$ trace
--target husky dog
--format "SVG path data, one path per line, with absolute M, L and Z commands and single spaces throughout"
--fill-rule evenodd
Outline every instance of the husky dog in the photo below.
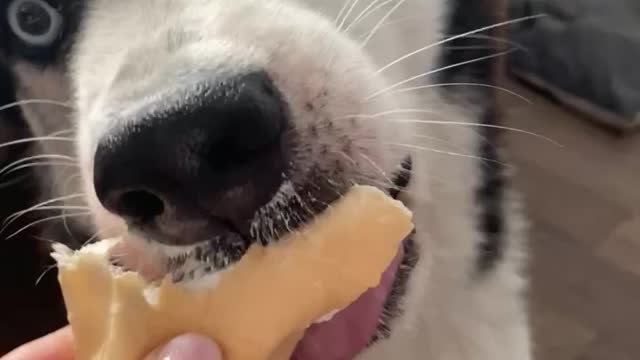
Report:
M 42 165 L 44 202 L 37 209 L 59 209 L 63 213 L 44 220 L 61 219 L 95 239 L 121 235 L 166 268 L 176 282 L 211 281 L 222 270 L 233 266 L 251 245 L 272 246 L 284 234 L 306 224 L 355 184 L 375 185 L 404 202 L 414 212 L 416 231 L 406 239 L 380 284 L 330 320 L 311 325 L 292 357 L 301 360 L 379 359 L 526 360 L 531 358 L 526 292 L 524 227 L 517 200 L 508 188 L 506 169 L 499 157 L 494 84 L 496 58 L 503 54 L 487 30 L 500 27 L 491 1 L 460 0 L 4 0 L 0 6 L 0 51 L 15 80 L 14 94 L 38 144 L 35 155 L 21 164 Z M 86 239 L 61 235 L 58 239 L 79 247 Z

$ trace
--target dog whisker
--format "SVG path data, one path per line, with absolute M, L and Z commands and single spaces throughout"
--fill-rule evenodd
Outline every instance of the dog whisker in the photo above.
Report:
M 0 106 L 0 111 L 7 110 L 16 107 L 37 104 L 54 105 L 63 107 L 71 109 L 72 108 L 68 103 L 53 100 L 45 99 L 28 99 L 24 100 L 17 101 Z
M 352 176 L 358 184 L 366 183 L 388 190 L 393 190 L 411 196 L 413 200 L 420 201 L 430 200 L 418 191 L 414 191 L 407 188 L 397 186 L 397 185 L 388 182 L 376 177 L 372 177 L 365 174 L 357 174 Z M 421 174 L 420 176 L 431 181 L 439 184 L 443 188 L 453 192 L 458 192 L 468 190 L 468 187 L 455 185 L 448 179 L 431 174 Z
M 489 35 L 476 33 L 477 34 L 471 34 L 463 37 L 463 38 L 478 39 L 484 39 L 492 41 L 497 43 L 509 45 L 523 52 L 528 53 L 531 51 L 527 47 L 517 42 L 507 39 Z M 447 38 L 453 36 L 457 36 L 455 35 L 448 35 Z M 488 47 L 490 48 L 496 48 L 495 47 Z
M 54 264 L 47 266 L 43 272 L 36 280 L 34 286 L 36 286 L 37 287 L 47 274 L 52 270 L 56 269 L 58 266 L 57 264 Z
M 83 247 L 95 240 L 99 238 L 102 234 L 107 233 L 111 231 L 117 227 L 115 226 L 110 226 L 112 227 L 107 227 L 99 230 L 97 231 L 86 240 L 82 243 L 81 247 Z
M 341 21 L 350 4 L 356 0 L 345 0 L 344 4 L 343 5 L 337 15 L 334 21 L 334 23 L 337 27 Z
M 68 188 L 70 183 L 75 179 L 76 179 L 82 176 L 79 172 L 71 175 L 62 183 L 62 193 L 69 193 Z M 63 226 L 67 234 L 75 241 L 75 237 L 69 225 L 67 217 L 63 218 Z M 67 214 L 67 210 L 75 210 L 70 208 L 66 208 L 61 210 L 63 215 Z M 90 211 L 91 209 L 89 206 L 84 206 L 85 209 Z M 77 207 L 82 207 L 81 205 Z
M 383 168 L 372 159 L 370 157 L 363 153 L 359 153 L 359 156 L 366 160 L 369 163 L 373 166 L 373 168 L 379 172 L 389 184 L 393 184 L 393 182 L 386 172 L 382 169 Z
M 443 121 L 419 119 L 394 119 L 392 120 L 384 120 L 387 121 L 402 123 L 408 123 L 430 125 L 457 126 L 464 126 L 480 128 L 490 128 L 519 133 L 535 137 L 552 144 L 557 147 L 561 148 L 564 146 L 556 141 L 550 138 L 537 133 L 517 128 L 497 125 L 470 122 L 450 121 Z
M 340 23 L 337 28 L 338 31 L 341 31 L 349 17 L 353 11 L 355 7 L 356 7 L 360 0 L 354 0 L 351 5 L 349 9 L 346 13 L 346 14 L 342 19 Z
M 48 166 L 57 167 L 78 167 L 80 166 L 76 163 L 57 161 L 44 161 L 40 162 L 33 162 L 14 167 L 10 170 L 3 173 L 2 176 L 6 176 L 21 170 L 38 167 L 44 167 Z
M 393 109 L 391 110 L 369 114 L 353 114 L 345 115 L 335 118 L 336 121 L 345 120 L 356 118 L 367 119 L 378 119 L 384 121 L 402 123 L 409 123 L 430 125 L 445 125 L 478 128 L 490 128 L 519 133 L 535 137 L 547 142 L 557 147 L 563 148 L 562 144 L 546 136 L 537 133 L 522 129 L 505 126 L 496 125 L 471 122 L 461 122 L 457 121 L 441 120 L 409 118 L 389 118 L 379 119 L 391 115 L 400 114 L 422 113 L 425 114 L 441 115 L 444 117 L 446 114 L 429 109 Z M 481 137 L 485 140 L 487 138 Z
M 480 57 L 473 59 L 456 63 L 446 66 L 442 67 L 419 74 L 398 82 L 374 93 L 370 95 L 366 98 L 366 101 L 369 101 L 379 96 L 387 93 L 390 91 L 410 82 L 428 77 L 435 74 L 451 69 L 456 68 L 478 62 L 500 57 L 507 55 L 514 52 L 516 50 L 508 50 L 489 55 Z
M 397 143 L 388 142 L 386 145 L 405 148 L 413 150 L 424 151 L 440 154 L 469 159 L 478 160 L 489 163 L 496 163 L 505 166 L 509 166 L 509 165 L 499 161 L 492 159 L 482 157 L 468 154 L 464 154 L 455 152 L 447 151 L 435 148 L 431 148 L 417 145 L 409 144 Z
M 379 3 L 380 0 L 374 0 L 360 13 L 344 31 L 344 33 L 349 33 L 350 29 L 357 25 L 362 21 L 380 9 L 396 0 L 387 0 Z
M 399 191 L 411 195 L 414 199 L 423 200 L 418 193 L 408 191 L 407 189 L 396 186 L 383 169 L 374 161 L 364 154 L 360 154 L 360 156 L 369 161 L 383 176 L 382 178 L 364 174 L 361 172 L 357 173 L 354 177 L 384 188 Z M 447 151 L 439 149 L 433 149 L 411 144 L 398 144 L 398 147 L 405 148 L 409 147 L 411 150 L 426 151 L 430 151 L 445 155 L 457 156 L 467 158 L 471 158 L 475 160 L 480 160 L 484 162 L 489 162 L 498 163 L 506 167 L 511 166 L 495 160 L 489 159 Z M 420 176 L 426 177 L 433 181 L 435 181 L 449 188 L 452 186 L 451 182 L 444 178 L 435 176 L 432 174 L 421 174 Z M 458 191 L 466 189 L 465 187 L 457 187 L 451 191 Z M 444 140 L 435 138 L 440 141 L 446 141 Z
M 47 141 L 71 142 L 76 141 L 72 138 L 57 136 L 44 136 L 42 137 L 33 137 L 16 140 L 0 144 L 0 148 L 18 145 L 38 142 Z
M 385 23 L 381 25 L 381 29 L 384 28 L 404 22 L 411 20 L 422 19 L 420 20 L 424 19 L 424 15 L 420 14 L 422 15 L 413 15 L 396 18 L 395 19 L 386 21 Z M 393 1 L 395 0 L 391 0 L 389 1 Z
M 50 244 L 50 245 L 59 243 L 60 242 L 52 239 L 49 239 L 39 235 L 32 235 L 31 237 L 36 240 L 45 243 Z
M 404 88 L 392 90 L 383 95 L 389 95 L 416 91 L 424 89 L 430 89 L 446 87 L 454 87 L 458 86 L 467 87 L 482 87 L 489 88 L 501 91 L 514 96 L 528 103 L 529 104 L 533 104 L 533 102 L 527 98 L 519 94 L 514 91 L 499 86 L 487 84 L 479 83 L 471 83 L 460 82 L 456 83 L 446 83 L 427 85 Z
M 45 159 L 62 160 L 67 160 L 71 162 L 76 162 L 75 158 L 69 156 L 58 154 L 41 154 L 43 155 L 38 155 L 26 157 L 15 161 L 4 167 L 0 170 L 0 176 L 13 167 L 33 160 Z
M 81 212 L 77 213 L 69 214 L 53 216 L 42 219 L 32 222 L 13 233 L 5 238 L 7 240 L 14 238 L 18 235 L 27 230 L 35 226 L 46 222 L 63 219 L 64 218 L 70 218 L 87 216 L 87 217 L 93 214 L 90 212 Z
M 419 139 L 426 140 L 445 145 L 446 146 L 450 147 L 456 150 L 465 151 L 463 146 L 454 144 L 454 143 L 448 140 L 442 139 L 438 137 L 434 136 L 427 135 L 421 134 L 412 134 L 411 137 Z M 482 137 L 485 139 L 486 141 L 486 137 Z M 480 136 L 479 134 L 475 136 Z
M 399 0 L 380 20 L 372 29 L 362 42 L 360 46 L 363 48 L 365 47 L 390 16 L 401 6 L 407 1 L 405 0 Z
M 19 176 L 9 180 L 2 182 L 0 182 L 0 190 L 5 189 L 18 184 L 19 183 L 29 178 L 30 178 L 30 174 L 26 174 Z
M 531 20 L 545 16 L 543 15 L 534 15 L 510 20 L 483 27 L 467 32 L 449 37 L 440 41 L 433 43 L 402 56 L 382 67 L 377 72 L 378 74 L 403 61 L 416 55 L 444 44 L 472 35 L 497 28 Z
M 403 108 L 401 109 L 394 109 L 376 113 L 370 114 L 351 114 L 342 116 L 335 119 L 337 121 L 349 119 L 354 118 L 362 118 L 366 119 L 377 118 L 390 115 L 397 114 L 417 113 L 426 114 L 432 114 L 439 115 L 437 114 L 445 115 L 441 113 L 433 110 L 427 109 L 413 109 Z
M 5 225 L 14 218 L 22 216 L 27 213 L 40 208 L 44 206 L 48 206 L 57 202 L 62 202 L 66 201 L 80 198 L 86 195 L 83 193 L 76 193 L 78 194 L 73 194 L 65 196 L 55 198 L 47 200 L 37 204 L 25 209 L 19 211 L 9 216 L 4 220 L 3 225 Z
M 73 135 L 73 134 L 76 130 L 72 128 L 68 128 L 68 129 L 59 130 L 49 134 L 48 136 L 59 136 L 67 134 L 69 134 Z
M 81 179 L 82 175 L 81 173 L 77 173 L 69 176 L 63 183 L 61 189 L 62 189 L 62 193 L 70 193 L 69 188 L 70 184 L 75 180 L 77 179 Z

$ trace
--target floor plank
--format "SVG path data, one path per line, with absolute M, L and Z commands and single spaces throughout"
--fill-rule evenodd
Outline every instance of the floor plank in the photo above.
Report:
M 640 185 L 640 136 L 620 137 L 605 130 L 515 83 L 508 83 L 508 88 L 531 99 L 532 105 L 510 98 L 504 98 L 507 125 L 549 137 L 562 144 L 562 148 L 531 136 L 507 132 L 506 143 L 511 162 L 519 168 L 514 181 L 527 201 L 528 213 L 533 223 L 531 244 L 532 250 L 532 312 L 537 358 L 543 360 L 628 360 L 640 358 L 640 344 L 637 340 L 640 331 Z

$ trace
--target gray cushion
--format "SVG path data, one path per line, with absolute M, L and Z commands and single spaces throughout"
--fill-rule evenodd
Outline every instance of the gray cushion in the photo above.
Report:
M 513 18 L 534 14 L 545 14 L 549 16 L 511 27 L 512 40 L 528 48 L 528 52 L 519 52 L 511 57 L 512 67 L 520 72 L 532 74 L 555 87 L 586 100 L 608 111 L 620 115 L 620 120 L 632 122 L 637 119 L 640 109 L 640 1 L 634 0 L 511 0 L 511 14 Z

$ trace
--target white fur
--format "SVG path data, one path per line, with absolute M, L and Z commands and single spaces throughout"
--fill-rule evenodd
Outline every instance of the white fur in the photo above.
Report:
M 103 231 L 102 236 L 117 235 L 124 231 L 122 221 L 106 212 L 97 201 L 93 188 L 93 156 L 98 142 L 122 126 L 112 115 L 131 114 L 144 103 L 158 103 L 186 87 L 191 76 L 225 77 L 250 69 L 266 69 L 290 105 L 295 125 L 300 126 L 315 120 L 304 112 L 305 102 L 314 100 L 326 89 L 329 95 L 323 99 L 325 114 L 337 119 L 350 114 L 372 114 L 395 109 L 431 109 L 437 114 L 398 114 L 386 119 L 414 118 L 468 122 L 474 122 L 474 109 L 466 103 L 446 103 L 433 91 L 379 96 L 374 101 L 364 102 L 368 96 L 409 77 L 435 68 L 436 48 L 422 52 L 378 74 L 377 69 L 405 54 L 441 39 L 446 0 L 407 0 L 392 14 L 364 48 L 358 44 L 398 0 L 365 19 L 346 34 L 337 30 L 333 22 L 345 0 L 93 0 L 79 35 L 69 72 L 75 126 L 78 131 L 76 148 L 88 203 L 92 210 L 96 226 Z M 415 216 L 421 257 L 412 274 L 407 294 L 403 300 L 404 315 L 394 320 L 391 337 L 369 348 L 359 359 L 502 360 L 530 360 L 528 321 L 522 292 L 527 288 L 521 273 L 524 260 L 523 229 L 515 208 L 508 218 L 508 245 L 505 258 L 494 272 L 485 277 L 474 278 L 475 255 L 482 236 L 476 231 L 474 189 L 479 177 L 479 161 L 414 149 L 414 178 L 407 195 Z M 382 119 L 368 119 L 357 133 L 349 134 L 366 149 L 366 156 L 377 165 L 368 172 L 384 181 L 380 170 L 388 174 L 396 167 L 402 155 L 411 150 L 397 144 L 414 144 L 430 148 L 442 148 L 442 143 L 418 139 L 415 134 L 433 136 L 456 146 L 445 150 L 474 155 L 479 140 L 474 129 L 455 126 L 433 126 L 386 121 Z M 372 0 L 360 0 L 343 26 L 343 31 Z M 25 96 L 37 97 L 38 89 L 31 89 Z M 430 84 L 428 77 L 410 85 Z M 373 133 L 378 142 L 362 140 Z M 353 159 L 362 167 L 368 166 L 364 159 Z

